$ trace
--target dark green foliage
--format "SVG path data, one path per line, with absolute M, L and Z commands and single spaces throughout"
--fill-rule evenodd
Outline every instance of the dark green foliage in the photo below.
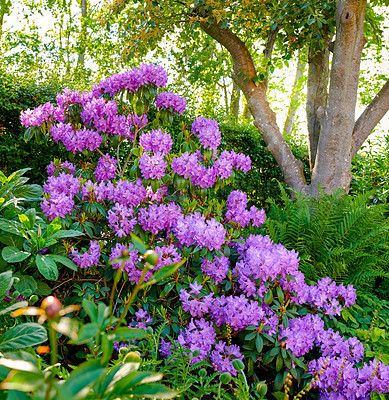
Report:
M 382 205 L 369 205 L 370 192 L 355 197 L 344 195 L 339 191 L 332 195 L 321 193 L 318 198 L 305 198 L 298 193 L 293 201 L 282 188 L 283 205 L 277 205 L 274 200 L 270 201 L 271 207 L 266 219 L 266 226 L 270 236 L 276 243 L 282 243 L 287 249 L 295 249 L 301 256 L 300 268 L 308 280 L 316 280 L 327 276 L 339 282 L 351 283 L 358 288 L 372 290 L 376 284 L 386 279 L 389 262 L 389 227 L 386 217 L 386 207 Z
M 56 95 L 61 88 L 58 82 L 47 82 L 39 84 L 32 78 L 24 78 L 14 75 L 1 72 L 0 75 L 0 170 L 7 175 L 16 170 L 22 169 L 28 167 L 32 168 L 27 174 L 30 178 L 30 182 L 41 184 L 46 176 L 46 166 L 55 158 L 66 158 L 68 153 L 65 149 L 59 147 L 51 142 L 35 143 L 34 139 L 26 143 L 23 138 L 25 129 L 20 122 L 20 112 L 29 108 L 33 108 L 49 101 L 55 103 Z
M 371 142 L 367 141 L 367 146 L 363 146 L 360 152 L 353 158 L 352 169 L 353 178 L 350 187 L 350 194 L 354 195 L 369 190 L 375 189 L 374 193 L 371 197 L 371 202 L 374 204 L 387 202 L 387 198 L 389 193 L 389 159 L 388 155 L 389 145 L 389 138 L 385 136 L 385 140 L 377 152 L 377 148 L 373 149 L 369 147 Z
M 280 195 L 280 191 L 278 182 L 285 182 L 282 173 L 277 163 L 268 149 L 265 143 L 254 126 L 249 124 L 239 125 L 230 123 L 228 124 L 220 124 L 220 128 L 222 136 L 222 141 L 221 148 L 226 150 L 240 152 L 250 156 L 252 163 L 252 169 L 247 173 L 241 172 L 236 174 L 235 183 L 233 189 L 238 189 L 247 193 L 250 202 L 258 206 L 267 208 L 266 200 L 269 198 L 277 199 Z M 302 143 L 298 143 L 295 139 L 289 138 L 289 143 L 295 156 L 303 162 L 305 167 L 305 172 L 309 172 L 308 149 Z

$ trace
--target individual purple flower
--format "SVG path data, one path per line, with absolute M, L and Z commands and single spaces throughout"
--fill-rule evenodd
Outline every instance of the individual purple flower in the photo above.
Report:
M 149 151 L 159 155 L 167 154 L 172 150 L 173 141 L 170 134 L 166 132 L 162 132 L 161 129 L 157 130 L 152 130 L 151 132 L 143 133 L 140 137 L 139 141 L 139 145 L 143 147 L 144 151 Z
M 74 262 L 81 268 L 90 268 L 97 265 L 100 257 L 100 247 L 99 242 L 95 240 L 90 242 L 90 246 L 88 250 L 81 254 L 76 250 L 72 251 L 70 254 L 72 258 L 73 262 Z
M 198 117 L 200 118 L 195 119 L 192 125 L 192 132 L 197 134 L 200 142 L 204 148 L 209 148 L 216 151 L 221 142 L 221 136 L 218 124 L 216 120 L 212 119 L 207 119 L 202 117 Z
M 129 207 L 116 203 L 112 210 L 109 210 L 107 218 L 110 225 L 112 226 L 118 237 L 123 237 L 128 235 L 132 231 L 134 227 L 137 222 L 134 216 L 134 211 L 132 207 Z
M 212 351 L 210 355 L 210 359 L 216 370 L 216 371 L 224 373 L 225 372 L 229 372 L 231 375 L 236 376 L 238 371 L 233 367 L 232 362 L 235 358 L 243 361 L 243 357 L 238 346 L 233 344 L 228 346 L 224 342 L 220 341 L 215 346 L 215 350 Z
M 223 255 L 214 257 L 214 260 L 210 261 L 206 258 L 202 261 L 201 268 L 204 274 L 215 280 L 215 284 L 219 284 L 226 278 L 229 268 L 229 262 L 228 258 Z
M 135 315 L 136 319 L 131 321 L 131 323 L 127 327 L 147 330 L 147 325 L 153 322 L 153 318 L 148 315 L 147 311 L 146 311 L 141 308 L 136 313 L 135 311 Z
M 212 187 L 215 184 L 217 177 L 216 173 L 214 168 L 210 167 L 211 168 L 208 168 L 202 165 L 198 165 L 198 167 L 192 171 L 191 176 L 191 178 L 193 185 L 199 186 L 204 189 Z
M 159 94 L 158 93 L 155 103 L 156 108 L 159 110 L 162 108 L 170 109 L 174 112 L 180 115 L 185 111 L 186 107 L 186 100 L 185 98 L 170 92 L 163 92 Z
M 148 153 L 143 153 L 139 159 L 139 167 L 141 170 L 142 174 L 145 179 L 154 179 L 161 180 L 164 175 L 165 177 L 165 171 L 167 164 L 162 155 L 157 154 L 153 155 L 149 155 Z
M 185 331 L 180 333 L 177 340 L 182 347 L 188 348 L 192 353 L 197 350 L 201 353 L 197 356 L 192 358 L 191 364 L 204 360 L 208 356 L 211 349 L 215 342 L 216 336 L 215 330 L 210 322 L 205 321 L 202 317 L 200 320 L 194 320 L 192 319 Z
M 105 156 L 98 159 L 97 166 L 95 170 L 95 176 L 97 181 L 99 182 L 103 181 L 107 181 L 116 177 L 116 172 L 117 160 L 116 160 L 108 154 L 105 154 Z

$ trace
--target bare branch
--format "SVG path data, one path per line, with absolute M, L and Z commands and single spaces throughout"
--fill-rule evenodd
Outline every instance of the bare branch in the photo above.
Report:
M 389 79 L 384 85 L 379 92 L 370 103 L 358 119 L 355 124 L 352 136 L 352 157 L 354 157 L 357 152 L 364 142 L 368 137 L 376 126 L 384 116 L 389 109 Z

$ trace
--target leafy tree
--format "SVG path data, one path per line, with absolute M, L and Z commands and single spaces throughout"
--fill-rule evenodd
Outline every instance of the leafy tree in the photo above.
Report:
M 230 54 L 233 66 L 233 77 L 246 99 L 255 124 L 280 167 L 288 185 L 296 190 L 312 195 L 317 195 L 319 183 L 327 193 L 337 188 L 349 188 L 351 177 L 351 160 L 389 108 L 389 82 L 385 83 L 356 122 L 355 118 L 361 59 L 367 38 L 376 43 L 381 40 L 380 21 L 372 7 L 376 5 L 388 5 L 387 0 L 376 0 L 367 4 L 367 0 L 339 0 L 283 1 L 191 0 L 184 2 L 177 0 L 115 0 L 107 10 L 104 21 L 117 16 L 122 29 L 128 33 L 127 54 L 138 54 L 157 47 L 163 37 L 178 37 L 187 41 L 200 39 L 199 30 L 203 31 L 223 46 Z M 308 185 L 301 163 L 295 158 L 276 121 L 275 114 L 269 104 L 267 91 L 270 74 L 274 66 L 272 58 L 275 49 L 286 59 L 290 59 L 299 48 L 308 52 L 307 104 L 306 108 L 308 123 L 311 176 Z M 264 44 L 264 52 L 256 57 L 259 44 Z

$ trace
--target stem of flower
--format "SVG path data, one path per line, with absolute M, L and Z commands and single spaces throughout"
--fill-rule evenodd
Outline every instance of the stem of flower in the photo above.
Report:
M 120 279 L 122 271 L 124 267 L 125 263 L 126 260 L 124 259 L 120 267 L 116 272 L 113 284 L 111 291 L 110 298 L 109 309 L 110 321 L 109 326 L 111 326 L 111 324 L 113 313 L 113 308 L 114 296 L 117 286 L 118 282 Z
M 57 363 L 58 357 L 57 335 L 57 332 L 53 329 L 51 321 L 50 320 L 48 329 L 49 331 L 49 339 L 51 351 L 50 353 L 51 365 L 53 365 Z
M 139 281 L 137 285 L 135 287 L 129 299 L 125 304 L 125 305 L 124 309 L 117 322 L 114 328 L 113 332 L 115 332 L 117 328 L 118 328 L 125 317 L 138 292 L 143 287 L 143 283 L 147 270 L 146 266 L 145 266 Z

